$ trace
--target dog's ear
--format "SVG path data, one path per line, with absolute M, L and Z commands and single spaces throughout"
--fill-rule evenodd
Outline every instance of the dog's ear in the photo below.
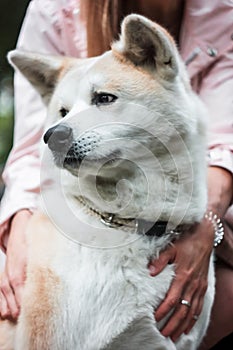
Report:
M 156 69 L 157 73 L 166 79 L 171 79 L 177 74 L 179 61 L 178 52 L 174 41 L 167 31 L 159 25 L 140 15 L 133 14 L 128 16 L 123 19 L 120 40 L 112 45 L 113 52 L 120 54 L 124 58 L 132 62 L 138 66 L 142 66 L 149 70 Z
M 48 103 L 55 87 L 58 79 L 62 74 L 63 69 L 66 66 L 64 57 L 56 56 L 50 56 L 33 53 L 18 50 L 14 50 L 8 53 L 8 60 L 11 65 L 15 68 L 19 70 L 35 88 L 39 92 L 43 99 L 46 104 Z

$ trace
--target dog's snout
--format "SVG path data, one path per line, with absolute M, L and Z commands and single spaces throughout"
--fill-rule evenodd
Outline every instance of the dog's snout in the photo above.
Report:
M 51 150 L 58 151 L 70 145 L 72 142 L 73 137 L 72 130 L 69 126 L 62 124 L 60 124 L 55 126 L 48 129 L 44 136 L 44 142 L 48 145 Z

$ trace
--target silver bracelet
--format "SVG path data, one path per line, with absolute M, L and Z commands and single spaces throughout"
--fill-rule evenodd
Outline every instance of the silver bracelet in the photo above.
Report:
M 217 215 L 212 212 L 211 210 L 207 212 L 204 217 L 209 221 L 212 223 L 214 230 L 214 241 L 213 246 L 216 247 L 222 242 L 224 235 L 224 228 L 222 223 L 220 219 Z

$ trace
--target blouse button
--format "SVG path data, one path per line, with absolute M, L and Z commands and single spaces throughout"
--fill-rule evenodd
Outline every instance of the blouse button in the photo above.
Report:
M 74 16 L 75 15 L 78 15 L 80 11 L 80 9 L 79 8 L 75 8 L 73 11 Z
M 212 57 L 216 57 L 218 53 L 217 49 L 212 48 L 208 48 L 207 51 L 208 55 Z

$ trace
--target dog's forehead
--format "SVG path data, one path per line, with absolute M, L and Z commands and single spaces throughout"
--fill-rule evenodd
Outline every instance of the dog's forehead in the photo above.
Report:
M 97 86 L 104 84 L 105 88 L 111 90 L 115 90 L 121 89 L 125 87 L 128 88 L 131 84 L 134 85 L 136 81 L 140 81 L 140 85 L 142 89 L 143 89 L 152 83 L 154 85 L 155 81 L 155 77 L 153 77 L 144 70 L 141 69 L 130 63 L 120 59 L 114 55 L 114 54 L 111 50 L 98 58 L 93 64 L 88 71 L 88 76 L 90 81 Z
M 112 91 L 112 92 L 124 89 L 124 87 L 127 89 L 138 86 L 136 87 L 143 91 L 151 91 L 152 86 L 157 83 L 155 77 L 129 63 L 120 61 L 110 50 L 104 54 L 100 56 L 83 60 L 81 62 L 77 61 L 68 72 L 60 81 L 60 88 L 64 91 L 64 85 L 68 84 L 70 89 L 80 90 L 85 91 L 86 89 Z M 136 83 L 140 81 L 140 85 Z
M 89 83 L 89 79 L 87 79 L 90 68 L 95 64 L 96 58 L 89 58 L 80 60 L 78 59 L 73 59 L 72 62 L 65 67 L 65 69 L 62 68 L 53 98 L 63 101 L 67 101 L 67 104 L 72 104 L 73 96 L 77 96 L 79 90 L 85 90 L 85 87 L 88 87 Z

